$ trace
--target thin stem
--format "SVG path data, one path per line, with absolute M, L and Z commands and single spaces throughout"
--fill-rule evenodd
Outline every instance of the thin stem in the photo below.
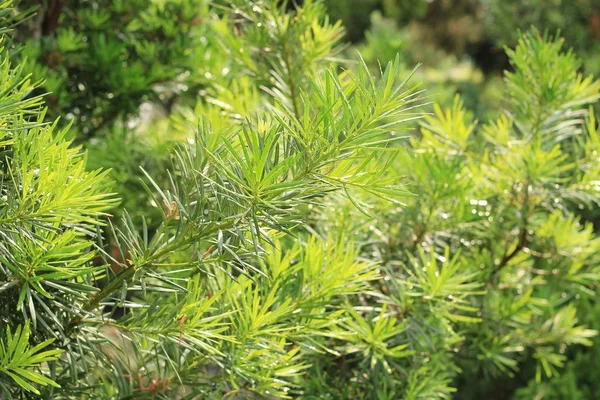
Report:
M 432 202 L 430 205 L 429 210 L 424 222 L 421 226 L 419 231 L 410 245 L 410 248 L 415 249 L 423 239 L 428 232 L 430 223 L 435 209 L 437 208 L 438 200 L 438 196 L 436 192 Z
M 182 240 L 172 242 L 170 246 L 166 246 L 163 250 L 159 251 L 138 265 L 134 265 L 128 266 L 122 270 L 101 290 L 95 293 L 81 308 L 82 311 L 89 312 L 98 307 L 104 299 L 108 297 L 121 288 L 124 282 L 131 280 L 134 276 L 136 271 L 143 269 L 147 269 L 157 267 L 161 260 L 175 251 L 182 249 L 191 244 L 209 236 L 221 230 L 228 229 L 233 226 L 233 222 L 227 223 L 229 224 L 216 226 L 206 231 L 198 231 L 191 226 L 188 229 L 193 232 L 198 232 Z M 80 314 L 73 317 L 69 323 L 69 327 L 74 327 L 80 324 L 83 320 L 84 315 Z M 203 259 L 209 256 L 214 248 L 212 245 L 201 257 Z
M 42 31 L 42 35 L 45 36 L 53 35 L 58 27 L 60 17 L 67 0 L 53 0 L 50 5 L 49 5 L 43 20 L 41 29 Z
M 291 56 L 284 33 L 281 29 L 281 25 L 277 24 L 277 30 L 279 34 L 279 39 L 281 43 L 283 56 L 283 62 L 287 71 L 288 85 L 290 89 L 290 96 L 292 103 L 294 114 L 299 121 L 301 117 L 299 103 L 298 105 L 296 82 L 293 75 Z
M 288 72 L 288 84 L 290 87 L 290 95 L 292 102 L 295 117 L 300 121 L 300 108 L 298 104 L 297 94 L 296 83 L 294 79 L 291 67 L 291 61 L 289 55 L 289 51 L 286 45 L 284 43 L 284 61 L 286 65 L 286 68 Z
M 505 253 L 499 264 L 496 267 L 494 271 L 494 276 L 503 268 L 521 251 L 523 250 L 526 244 L 527 240 L 527 227 L 523 226 L 520 231 L 519 240 L 516 247 L 509 253 Z
M 520 252 L 524 249 L 527 244 L 528 217 L 529 197 L 529 186 L 530 184 L 528 180 L 525 185 L 525 191 L 523 195 L 523 199 L 521 203 L 521 224 L 518 243 L 516 247 L 509 253 L 505 251 L 505 252 L 501 260 L 495 268 L 492 275 L 493 280 L 501 270 Z
M 123 270 L 101 290 L 95 293 L 82 308 L 83 311 L 90 312 L 100 305 L 101 301 L 110 295 L 121 287 L 122 287 L 123 282 L 129 280 L 134 274 L 136 269 L 132 266 Z M 83 315 L 80 314 L 73 317 L 69 323 L 69 327 L 74 327 L 80 324 L 83 319 Z

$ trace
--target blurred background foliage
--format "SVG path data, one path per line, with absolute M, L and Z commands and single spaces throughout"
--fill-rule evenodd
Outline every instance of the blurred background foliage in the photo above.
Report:
M 377 23 L 371 19 L 372 12 L 379 12 L 387 19 L 394 22 L 402 29 L 413 33 L 415 42 L 421 45 L 434 46 L 451 54 L 471 57 L 484 72 L 502 72 L 508 65 L 503 49 L 506 46 L 511 47 L 516 44 L 519 30 L 526 30 L 532 25 L 551 32 L 560 31 L 574 51 L 585 59 L 585 68 L 590 72 L 598 72 L 598 55 L 600 51 L 600 5 L 594 0 L 438 0 L 380 0 L 348 1 L 326 0 L 329 12 L 333 19 L 342 19 L 348 32 L 348 39 L 353 42 L 361 42 L 370 29 L 377 29 Z M 426 58 L 419 54 L 418 61 L 426 63 Z
M 347 30 L 347 39 L 359 48 L 366 59 L 375 65 L 377 58 L 383 64 L 400 52 L 408 66 L 423 63 L 421 72 L 426 83 L 435 84 L 436 101 L 451 101 L 453 92 L 461 93 L 466 104 L 478 116 L 489 117 L 488 112 L 502 100 L 501 76 L 509 64 L 504 49 L 515 45 L 520 31 L 524 31 L 533 26 L 551 33 L 559 32 L 566 40 L 567 45 L 583 59 L 583 68 L 586 72 L 596 74 L 600 71 L 600 3 L 595 0 L 370 0 L 347 1 L 325 0 L 332 20 L 341 19 Z
M 160 211 L 145 195 L 141 179 L 146 171 L 158 182 L 169 182 L 167 170 L 173 162 L 171 149 L 189 140 L 199 116 L 208 114 L 215 127 L 232 119 L 241 121 L 267 106 L 261 94 L 282 54 L 290 70 L 281 73 L 292 81 L 299 79 L 318 62 L 351 61 L 344 65 L 351 69 L 357 67 L 357 50 L 374 72 L 400 54 L 400 76 L 405 76 L 419 63 L 414 80 L 423 84 L 429 100 L 460 115 L 465 128 L 476 121 L 495 121 L 508 103 L 504 71 L 513 69 L 505 48 L 516 47 L 519 33 L 535 25 L 540 31 L 557 32 L 582 60 L 579 72 L 600 74 L 600 2 L 592 0 L 324 0 L 324 7 L 332 25 L 341 20 L 346 32 L 334 24 L 329 38 L 295 59 L 293 42 L 266 39 L 255 31 L 270 18 L 263 16 L 254 20 L 252 7 L 241 1 L 175 0 L 23 0 L 16 2 L 21 14 L 14 21 L 17 27 L 12 38 L 18 49 L 14 55 L 36 79 L 44 80 L 39 92 L 45 92 L 49 118 L 62 117 L 61 124 L 75 121 L 69 135 L 88 150 L 89 169 L 111 168 L 122 203 L 114 211 L 118 215 L 124 207 L 134 216 L 144 215 L 150 229 L 159 225 Z M 489 398 L 542 399 L 590 399 L 600 397 L 599 375 L 600 339 L 594 338 L 594 347 L 569 346 L 562 374 L 542 380 L 535 380 L 536 361 L 527 360 L 511 378 L 500 378 L 483 370 L 466 370 L 456 379 L 457 399 Z M 419 174 L 448 173 L 448 165 L 438 166 L 439 160 L 427 160 L 415 165 L 413 160 L 406 165 L 413 171 L 396 171 L 399 178 L 407 176 L 418 186 Z M 307 386 L 331 379 L 332 396 L 352 396 L 356 388 L 346 383 L 360 381 L 360 377 L 323 377 Z M 581 300 L 578 304 L 585 326 L 600 330 L 600 306 L 592 300 Z M 485 136 L 481 124 L 474 128 L 470 145 L 474 154 L 485 147 L 478 139 Z M 594 223 L 593 230 L 599 230 L 597 209 L 576 210 L 580 218 Z M 419 146 L 432 146 L 424 130 L 415 133 Z M 410 204 L 418 218 L 427 219 L 418 203 Z M 397 210 L 392 208 L 386 218 L 397 223 Z M 235 17 L 255 22 L 250 27 L 236 21 Z M 222 20 L 224 9 L 231 6 L 235 11 Z M 35 16 L 22 21 L 22 15 L 36 11 Z M 285 93 L 280 99 L 295 98 L 295 93 Z M 335 371 L 338 366 L 329 364 L 323 371 Z M 331 54 L 338 42 L 347 44 Z M 286 4 L 291 10 L 300 2 Z M 285 42 L 291 47 L 277 48 Z M 343 388 L 344 395 L 333 390 Z

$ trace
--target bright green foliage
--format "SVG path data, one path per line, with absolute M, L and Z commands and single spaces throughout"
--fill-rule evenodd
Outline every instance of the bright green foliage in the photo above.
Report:
M 450 109 L 434 108 L 434 114 L 426 118 L 419 133 L 391 167 L 398 180 L 403 178 L 417 195 L 403 206 L 380 202 L 370 219 L 349 210 L 319 219 L 322 229 L 339 229 L 364 244 L 364 256 L 380 263 L 386 273 L 371 301 L 373 323 L 380 318 L 398 318 L 398 324 L 389 326 L 382 336 L 394 343 L 408 343 L 407 353 L 395 358 L 385 354 L 387 346 L 380 349 L 381 365 L 362 366 L 358 359 L 349 355 L 344 361 L 362 370 L 345 367 L 345 378 L 338 377 L 340 388 L 349 380 L 357 382 L 355 396 L 371 384 L 373 391 L 384 389 L 402 398 L 425 398 L 450 397 L 449 377 L 463 371 L 468 387 L 481 374 L 487 377 L 512 375 L 531 360 L 537 363 L 537 380 L 556 375 L 566 360 L 565 347 L 576 344 L 590 345 L 595 332 L 581 325 L 577 309 L 586 298 L 594 297 L 600 274 L 599 241 L 590 224 L 579 220 L 578 212 L 599 202 L 597 145 L 597 126 L 587 106 L 599 98 L 600 82 L 579 75 L 577 58 L 561 49 L 561 40 L 541 36 L 535 31 L 523 36 L 515 50 L 508 53 L 516 71 L 505 74 L 509 106 L 505 115 L 479 128 L 471 119 L 458 98 Z M 430 385 L 413 386 L 408 383 L 426 370 L 442 388 Z M 353 396 L 333 386 L 331 398 Z M 485 384 L 477 385 L 485 397 Z M 465 396 L 472 391 L 458 387 Z
M 566 352 L 569 359 L 564 368 L 560 371 L 560 375 L 555 375 L 551 379 L 539 381 L 531 380 L 527 386 L 521 388 L 515 392 L 515 399 L 522 400 L 534 398 L 541 398 L 550 400 L 567 398 L 578 399 L 589 399 L 598 397 L 599 389 L 596 377 L 598 352 L 598 336 L 593 338 L 594 343 L 592 348 L 586 348 L 584 352 L 579 349 L 571 349 L 575 351 Z M 598 303 L 592 300 L 582 308 L 586 322 L 596 329 L 598 328 Z
M 107 190 L 106 172 L 86 172 L 83 154 L 64 140 L 65 131 L 56 129 L 56 123 L 45 123 L 41 97 L 32 95 L 34 87 L 28 76 L 23 74 L 22 65 L 13 68 L 3 47 L 0 51 L 0 125 L 2 152 L 1 208 L 0 213 L 0 295 L 2 330 L 0 338 L 0 385 L 4 394 L 15 395 L 22 390 L 39 394 L 41 387 L 58 387 L 47 366 L 63 352 L 54 345 L 57 337 L 65 338 L 68 316 L 76 299 L 82 295 L 82 280 L 97 276 L 100 270 L 90 265 L 98 221 L 104 211 L 117 204 Z M 0 9 L 8 9 L 10 3 L 2 2 Z
M 562 49 L 562 41 L 531 31 L 508 54 L 515 69 L 506 75 L 506 110 L 497 110 L 498 119 L 479 124 L 457 96 L 449 108 L 437 105 L 407 141 L 405 135 L 423 115 L 422 91 L 408 85 L 410 76 L 398 56 L 379 70 L 370 53 L 366 63 L 360 56 L 347 69 L 339 68 L 341 26 L 326 19 L 323 4 L 306 0 L 302 6 L 241 0 L 232 2 L 110 2 L 83 1 L 65 4 L 53 34 L 36 44 L 27 41 L 21 53 L 41 51 L 12 69 L 5 53 L 0 64 L 0 119 L 3 177 L 0 210 L 0 321 L 9 328 L 0 331 L 0 389 L 5 397 L 19 398 L 37 392 L 41 398 L 346 399 L 425 399 L 485 396 L 494 391 L 494 381 L 520 374 L 538 379 L 519 393 L 533 393 L 567 364 L 567 350 L 591 345 L 597 332 L 586 325 L 600 275 L 600 239 L 579 214 L 599 203 L 598 126 L 589 107 L 599 98 L 600 82 L 579 75 L 579 59 Z M 83 82 L 70 78 L 57 113 L 70 113 L 81 101 L 89 119 L 74 120 L 83 133 L 98 132 L 88 143 L 93 161 L 86 170 L 86 155 L 67 141 L 67 129 L 46 121 L 42 101 L 22 71 L 37 68 L 42 53 L 57 46 L 75 56 L 69 62 L 39 74 L 67 80 L 66 68 L 90 68 Z M 105 214 L 117 205 L 100 166 L 113 165 L 125 206 L 116 219 Z M 141 103 L 152 98 L 166 104 L 167 118 L 133 119 Z M 174 26 L 172 16 L 184 18 L 180 27 Z
M 319 210 L 323 196 L 336 191 L 347 196 L 356 190 L 383 198 L 396 198 L 406 192 L 403 186 L 391 183 L 382 171 L 371 168 L 380 156 L 376 150 L 388 145 L 384 129 L 391 129 L 405 119 L 414 117 L 410 109 L 417 98 L 415 92 L 395 83 L 397 64 L 390 64 L 377 84 L 364 66 L 356 76 L 344 75 L 342 79 L 330 69 L 311 81 L 298 118 L 285 104 L 275 102 L 275 108 L 252 120 L 211 131 L 207 123 L 202 124 L 192 145 L 179 150 L 171 187 L 165 191 L 150 179 L 155 204 L 166 205 L 162 223 L 152 237 L 145 228 L 140 234 L 128 219 L 114 232 L 127 259 L 103 289 L 88 298 L 70 324 L 78 326 L 89 340 L 99 340 L 106 326 L 137 337 L 131 353 L 153 354 L 158 360 L 144 363 L 148 375 L 142 378 L 165 383 L 165 398 L 181 390 L 210 398 L 231 391 L 245 395 L 252 393 L 286 396 L 297 388 L 296 376 L 310 366 L 303 359 L 312 353 L 336 352 L 327 345 L 332 338 L 344 339 L 351 331 L 342 323 L 346 296 L 359 293 L 377 275 L 372 263 L 356 262 L 356 252 L 341 238 L 334 242 L 307 237 L 301 228 L 307 209 Z M 130 358 L 118 366 L 125 374 L 103 376 L 114 385 L 133 391 L 143 389 L 138 382 L 121 378 L 137 374 Z M 105 304 L 121 304 L 134 308 L 127 316 L 107 325 L 105 317 L 90 312 Z M 273 252 L 291 241 L 282 255 Z M 272 239 L 290 230 L 279 243 Z M 177 359 L 179 364 L 158 362 Z
M 142 105 L 152 104 L 156 113 L 168 114 L 180 102 L 198 97 L 198 91 L 206 82 L 194 82 L 185 80 L 200 62 L 202 66 L 204 61 L 200 54 L 208 54 L 220 45 L 211 40 L 211 46 L 206 46 L 206 33 L 211 25 L 207 0 L 150 1 L 146 0 L 88 1 L 43 0 L 39 1 L 21 0 L 14 2 L 20 12 L 12 12 L 12 20 L 23 20 L 23 11 L 33 7 L 37 14 L 16 25 L 10 37 L 21 47 L 11 54 L 14 62 L 19 62 L 26 73 L 31 73 L 34 80 L 42 81 L 35 93 L 45 93 L 49 119 L 60 117 L 59 127 L 74 122 L 67 134 L 77 142 L 85 145 L 89 150 L 90 167 L 112 169 L 111 177 L 116 181 L 115 189 L 123 200 L 120 207 L 136 208 L 134 215 L 145 214 L 153 227 L 159 219 L 142 194 L 140 165 L 160 179 L 166 178 L 165 169 L 170 166 L 169 150 L 179 138 L 163 124 L 153 125 L 154 130 L 146 129 L 143 135 L 132 126 L 149 125 L 150 117 L 137 118 Z
M 103 183 L 107 172 L 85 172 L 81 153 L 64 142 L 65 131 L 36 119 L 34 125 L 14 133 L 15 162 L 10 175 L 21 194 L 9 193 L 4 212 L 21 223 L 18 240 L 9 228 L 3 230 L 3 295 L 12 301 L 3 302 L 2 318 L 12 326 L 25 319 L 32 343 L 54 339 L 52 346 L 62 354 L 44 366 L 44 375 L 60 386 L 35 386 L 43 398 L 59 398 L 148 396 L 201 398 L 270 396 L 297 397 L 302 377 L 313 359 L 336 353 L 334 342 L 362 344 L 354 338 L 350 319 L 358 316 L 346 299 L 369 289 L 367 284 L 380 276 L 375 263 L 358 259 L 359 248 L 342 237 L 311 235 L 307 216 L 322 211 L 323 198 L 335 192 L 355 202 L 366 213 L 369 205 L 353 199 L 356 192 L 394 201 L 408 193 L 402 183 L 388 179 L 385 166 L 392 162 L 396 151 L 386 150 L 400 136 L 388 136 L 418 116 L 419 93 L 398 79 L 400 62 L 390 63 L 376 79 L 363 64 L 353 73 L 336 71 L 324 62 L 330 56 L 341 28 L 320 20 L 322 7 L 309 2 L 293 16 L 271 3 L 261 5 L 242 2 L 236 9 L 213 8 L 212 33 L 230 49 L 242 50 L 234 56 L 215 59 L 236 69 L 231 87 L 232 98 L 198 104 L 187 122 L 183 110 L 176 129 L 188 129 L 195 112 L 202 115 L 194 131 L 173 155 L 173 165 L 163 181 L 146 174 L 144 181 L 151 204 L 159 214 L 160 222 L 149 227 L 145 217 L 135 221 L 124 211 L 122 221 L 110 221 L 104 235 L 99 228 L 103 211 L 114 204 Z M 256 94 L 257 103 L 246 109 L 225 102 L 237 98 L 236 88 Z M 6 384 L 6 393 L 15 396 L 30 388 Z M 369 334 L 384 339 L 377 331 L 395 324 L 394 318 Z M 257 44 L 269 54 L 254 58 Z M 394 347 L 389 354 L 401 354 L 401 347 Z M 108 238 L 114 244 L 112 249 L 103 246 Z M 21 115 L 14 107 L 8 116 Z M 101 256 L 94 258 L 96 245 Z
M 338 52 L 333 50 L 342 35 L 341 25 L 327 23 L 321 3 L 306 2 L 298 16 L 270 11 L 271 3 L 229 2 L 212 2 L 203 0 L 151 1 L 147 0 L 18 1 L 19 10 L 39 5 L 38 14 L 17 26 L 12 37 L 23 47 L 12 56 L 24 62 L 24 70 L 43 82 L 50 117 L 61 116 L 63 122 L 75 121 L 69 134 L 89 149 L 90 165 L 96 168 L 111 168 L 116 190 L 123 199 L 122 205 L 137 216 L 146 215 L 150 228 L 155 229 L 160 218 L 143 193 L 140 166 L 161 182 L 168 182 L 166 171 L 172 164 L 170 154 L 177 143 L 191 139 L 190 133 L 201 116 L 208 116 L 212 124 L 230 123 L 230 118 L 241 120 L 270 102 L 264 98 L 263 88 L 270 88 L 284 102 L 295 101 L 287 105 L 298 111 L 299 92 L 304 89 L 306 76 L 314 72 Z M 157 116 L 173 116 L 173 123 L 156 122 Z
M 13 335 L 7 326 L 6 337 L 6 343 L 0 340 L 0 373 L 9 377 L 19 386 L 29 392 L 32 392 L 39 395 L 41 393 L 31 384 L 37 384 L 43 386 L 49 386 L 59 387 L 58 385 L 43 374 L 34 372 L 30 369 L 33 367 L 38 367 L 43 363 L 47 363 L 56 360 L 62 351 L 59 349 L 41 351 L 52 343 L 55 339 L 49 339 L 39 344 L 32 348 L 29 345 L 30 328 L 28 320 L 24 327 L 18 326 Z M 5 391 L 9 390 L 4 384 L 0 383 Z

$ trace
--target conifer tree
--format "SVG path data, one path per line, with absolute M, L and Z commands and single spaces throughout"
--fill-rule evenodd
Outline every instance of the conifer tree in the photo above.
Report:
M 326 54 L 339 27 L 314 22 L 320 7 L 309 3 L 292 18 L 276 5 L 251 6 L 265 24 L 248 21 L 239 29 L 269 28 L 261 32 L 277 52 L 256 70 L 256 80 L 262 77 L 270 106 L 243 120 L 201 121 L 191 144 L 178 148 L 168 185 L 162 186 L 147 175 L 147 192 L 162 212 L 162 223 L 151 233 L 142 218 L 140 230 L 126 212 L 121 222 L 106 221 L 101 214 L 114 203 L 103 184 L 107 172 L 85 172 L 83 155 L 64 140 L 65 130 L 58 131 L 56 123 L 44 124 L 40 97 L 26 98 L 34 86 L 20 79 L 4 53 L 7 86 L 2 102 L 7 103 L 7 119 L 21 122 L 7 131 L 14 139 L 5 145 L 15 155 L 7 169 L 7 228 L 3 228 L 2 293 L 10 299 L 3 313 L 8 329 L 2 339 L 1 381 L 4 394 L 15 398 L 32 392 L 44 398 L 119 397 L 203 398 L 272 396 L 291 397 L 298 394 L 299 378 L 308 367 L 307 355 L 332 352 L 323 342 L 324 338 L 343 340 L 351 333 L 341 322 L 349 312 L 344 299 L 360 292 L 379 275 L 375 263 L 359 260 L 356 247 L 348 240 L 311 234 L 306 215 L 321 209 L 321 199 L 334 192 L 350 196 L 355 189 L 388 199 L 406 194 L 404 186 L 391 181 L 373 163 L 389 163 L 387 133 L 413 116 L 419 93 L 397 80 L 398 62 L 389 64 L 377 82 L 364 65 L 356 74 L 341 73 L 313 63 Z M 103 252 L 101 223 L 107 223 L 111 239 L 117 243 L 120 255 Z M 291 50 L 292 41 L 305 45 L 305 53 Z M 254 60 L 242 58 L 239 64 L 251 68 Z M 91 260 L 97 252 L 104 261 L 98 265 Z M 117 307 L 126 310 L 120 316 L 115 313 Z M 249 6 L 243 3 L 232 15 Z
M 337 214 L 325 214 L 318 224 L 325 230 L 335 229 L 363 244 L 363 256 L 380 263 L 384 276 L 354 324 L 356 331 L 377 332 L 379 340 L 370 352 L 341 358 L 349 367 L 343 375 L 337 367 L 331 367 L 323 380 L 314 379 L 320 390 L 330 391 L 332 398 L 351 398 L 364 392 L 366 387 L 381 394 L 379 398 L 450 398 L 458 383 L 459 394 L 468 398 L 487 397 L 494 379 L 513 375 L 534 362 L 536 380 L 557 376 L 566 359 L 565 350 L 571 345 L 589 345 L 596 332 L 582 324 L 581 310 L 595 295 L 600 274 L 599 241 L 591 224 L 580 219 L 581 210 L 597 208 L 600 194 L 598 183 L 598 129 L 592 109 L 587 107 L 600 97 L 600 81 L 579 74 L 580 61 L 569 51 L 562 50 L 563 40 L 533 31 L 522 35 L 517 48 L 507 51 L 515 70 L 505 75 L 507 107 L 500 119 L 477 126 L 458 97 L 451 108 L 434 107 L 434 113 L 426 118 L 419 131 L 402 150 L 398 161 L 389 167 L 398 180 L 405 178 L 409 188 L 418 196 L 402 205 L 379 201 L 367 219 L 349 208 Z M 385 348 L 404 346 L 401 355 L 386 354 Z M 334 201 L 330 207 L 341 207 Z
M 93 120 L 119 106 L 121 100 L 130 102 L 123 115 L 134 115 L 141 101 L 157 93 L 156 80 L 140 89 L 131 73 L 146 65 L 140 46 L 160 46 L 142 32 L 172 32 L 190 52 L 174 47 L 162 67 L 177 64 L 164 78 L 186 86 L 195 94 L 177 105 L 165 131 L 178 139 L 156 169 L 170 163 L 167 171 L 140 169 L 142 192 L 115 217 L 110 215 L 119 200 L 112 192 L 110 171 L 90 168 L 85 151 L 70 141 L 69 128 L 56 120 L 57 108 L 48 116 L 39 83 L 27 74 L 36 68 L 21 56 L 31 50 L 9 27 L 24 16 L 15 12 L 10 1 L 0 1 L 1 33 L 5 45 L 0 54 L 0 121 L 3 177 L 0 210 L 0 397 L 7 398 L 318 399 L 429 399 L 484 395 L 495 379 L 513 375 L 533 364 L 538 382 L 561 373 L 567 347 L 590 344 L 596 332 L 582 324 L 582 311 L 595 295 L 600 273 L 599 240 L 591 225 L 580 218 L 581 211 L 599 205 L 599 135 L 591 105 L 599 98 L 600 82 L 579 73 L 580 61 L 559 39 L 531 30 L 508 55 L 514 68 L 505 75 L 506 107 L 496 121 L 475 122 L 458 97 L 448 109 L 438 105 L 412 130 L 424 115 L 423 92 L 412 85 L 398 58 L 374 73 L 358 55 L 354 64 L 339 60 L 341 25 L 329 21 L 320 2 L 307 1 L 290 9 L 275 0 L 202 3 L 202 22 L 194 21 L 196 1 L 153 2 L 143 11 L 140 2 L 115 2 L 109 12 L 137 22 L 114 37 L 103 30 L 114 23 L 92 0 L 64 10 L 59 22 L 82 15 L 98 24 L 77 55 L 102 47 L 111 60 L 126 58 L 112 73 L 132 78 L 119 101 L 106 101 L 89 109 Z M 89 148 L 122 151 L 119 134 L 143 148 L 125 120 L 99 127 L 103 134 Z M 190 31 L 173 31 L 161 16 L 185 9 Z M 68 46 L 68 25 L 47 40 Z M 64 93 L 68 103 L 80 97 Z M 93 89 L 93 95 L 114 89 Z

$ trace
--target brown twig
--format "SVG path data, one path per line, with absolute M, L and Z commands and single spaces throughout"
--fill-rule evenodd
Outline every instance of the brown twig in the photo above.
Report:
M 51 0 L 42 21 L 41 31 L 42 35 L 46 36 L 53 35 L 58 27 L 60 17 L 67 0 Z
M 516 247 L 509 253 L 505 252 L 501 260 L 495 268 L 492 274 L 492 279 L 494 279 L 501 270 L 520 252 L 524 249 L 527 244 L 528 217 L 529 197 L 529 181 L 527 181 L 524 187 L 526 192 L 522 195 L 521 208 L 521 226 L 519 235 L 519 239 Z

